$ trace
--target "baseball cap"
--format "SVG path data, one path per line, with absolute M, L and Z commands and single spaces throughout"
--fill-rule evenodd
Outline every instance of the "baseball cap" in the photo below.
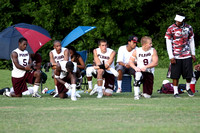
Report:
M 66 68 L 71 69 L 69 70 L 73 70 L 74 66 L 73 62 L 69 61 L 66 63 Z
M 133 35 L 134 36 L 130 36 L 128 40 L 128 41 L 132 41 L 138 43 L 140 43 L 138 41 L 138 37 Z

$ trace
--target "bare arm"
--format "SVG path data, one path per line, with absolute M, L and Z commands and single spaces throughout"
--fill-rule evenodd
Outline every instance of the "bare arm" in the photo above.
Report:
M 11 57 L 13 61 L 13 62 L 18 69 L 25 70 L 27 71 L 32 70 L 31 67 L 31 65 L 27 64 L 27 66 L 23 66 L 19 64 L 18 60 L 18 56 L 16 52 L 12 52 Z
M 69 58 L 70 54 L 68 49 L 67 48 L 64 52 L 64 61 L 69 61 Z
M 140 69 L 143 71 L 146 71 L 147 68 L 152 68 L 158 65 L 158 58 L 157 51 L 154 49 L 153 48 L 152 62 L 144 67 Z
M 81 69 L 85 69 L 85 64 L 81 56 L 78 58 L 80 65 L 77 65 L 77 67 Z
M 50 50 L 49 54 L 50 60 L 51 65 L 52 63 L 52 69 L 56 69 L 57 62 L 56 64 L 55 60 L 53 56 L 53 54 Z
M 152 58 L 152 62 L 145 67 L 149 68 L 152 68 L 158 65 L 158 57 L 157 52 L 154 48 Z
M 96 49 L 93 50 L 94 60 L 96 65 L 101 65 L 100 59 L 98 58 Z
M 105 67 L 106 69 L 109 68 L 109 67 L 112 63 L 114 60 L 116 53 L 117 52 L 113 51 L 112 52 L 110 56 L 110 59 L 106 62 L 105 63 Z
M 136 56 L 137 52 L 136 54 L 136 49 L 132 54 L 132 55 L 129 60 L 130 67 L 132 67 L 136 72 L 140 72 L 142 70 L 135 65 Z
M 54 57 L 53 58 L 53 53 L 51 51 L 49 52 L 50 62 L 52 65 L 56 63 Z
M 61 67 L 59 63 L 58 63 L 54 72 L 54 76 L 55 74 L 54 78 L 59 82 L 62 84 L 66 84 L 65 83 L 61 78 L 60 80 Z

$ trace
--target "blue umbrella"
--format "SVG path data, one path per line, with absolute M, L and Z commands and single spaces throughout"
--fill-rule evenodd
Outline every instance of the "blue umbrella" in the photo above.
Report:
M 75 40 L 89 31 L 97 27 L 93 26 L 79 26 L 72 31 L 63 39 L 61 43 L 62 47 L 64 47 L 68 45 Z

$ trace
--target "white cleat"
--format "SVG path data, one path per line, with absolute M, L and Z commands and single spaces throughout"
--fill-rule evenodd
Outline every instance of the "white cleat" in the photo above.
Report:
M 71 100 L 73 101 L 77 101 L 77 100 L 76 96 L 71 96 Z
M 98 92 L 97 98 L 102 98 L 103 96 L 103 92 Z
M 55 98 L 59 96 L 58 93 L 56 93 L 52 96 Z
M 97 93 L 97 84 L 95 84 L 94 88 L 90 93 L 90 95 L 92 95 L 96 93 Z
M 80 98 L 82 96 L 76 92 L 76 97 Z
M 6 89 L 3 94 L 4 96 L 11 97 L 10 92 L 9 93 L 8 89 Z
M 37 93 L 33 93 L 32 96 L 32 97 L 41 98 L 41 96 L 36 92 Z
M 139 95 L 135 95 L 137 96 L 134 96 L 134 100 L 139 100 Z
M 121 93 L 122 92 L 121 88 L 118 88 L 116 92 L 117 93 Z
M 144 98 L 151 98 L 151 95 L 150 95 L 146 93 L 143 94 Z

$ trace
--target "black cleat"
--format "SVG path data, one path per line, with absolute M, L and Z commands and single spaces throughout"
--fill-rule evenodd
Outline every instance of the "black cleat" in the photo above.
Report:
M 187 89 L 188 96 L 193 97 L 194 95 L 192 91 L 191 90 L 190 88 L 188 91 Z
M 180 98 L 179 94 L 174 94 L 174 98 Z

